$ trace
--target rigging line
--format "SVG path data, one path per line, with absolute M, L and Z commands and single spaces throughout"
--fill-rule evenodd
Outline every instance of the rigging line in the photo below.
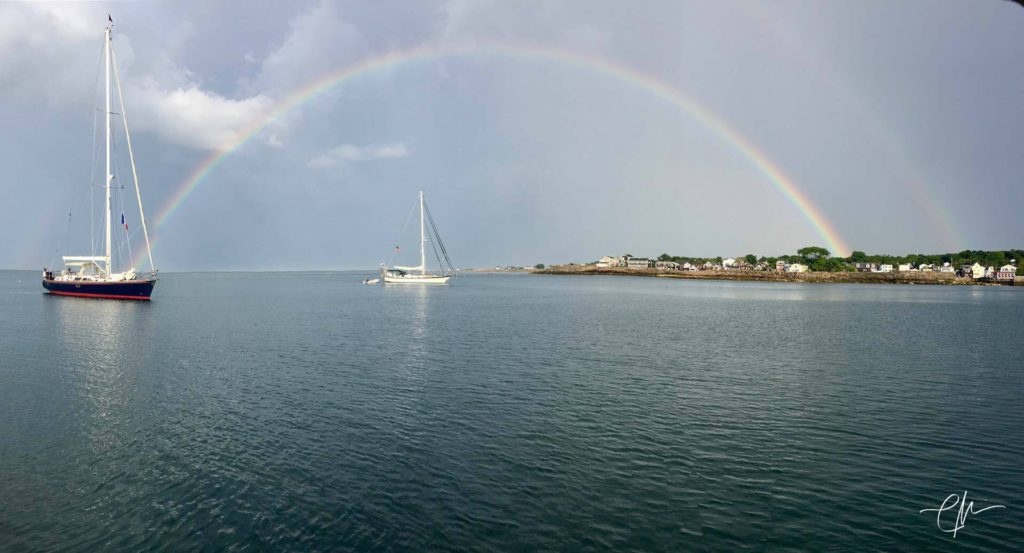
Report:
M 439 265 L 440 269 L 444 270 L 444 265 L 438 253 L 437 245 L 436 247 L 434 239 L 429 240 Z M 428 231 L 428 238 L 430 237 L 430 233 Z
M 443 271 L 447 271 L 444 261 L 442 261 L 441 257 L 438 253 L 435 243 L 439 245 L 441 241 L 439 236 L 437 233 L 436 228 L 431 220 L 427 206 L 424 203 L 424 209 L 427 216 L 429 226 L 428 235 L 432 235 L 431 243 L 438 261 L 440 269 Z
M 97 154 L 97 115 L 98 109 L 94 109 L 92 113 L 93 130 L 92 133 L 92 147 L 90 179 L 90 255 L 95 255 L 96 248 L 95 227 L 95 194 L 93 189 L 98 155 Z M 94 106 L 98 104 L 99 89 L 98 85 L 100 72 L 103 60 L 103 50 L 101 47 L 100 52 L 100 58 L 97 63 L 96 74 L 94 85 Z M 69 233 L 70 231 L 70 221 L 69 223 Z
M 441 251 L 445 253 L 445 258 L 448 262 L 448 257 L 439 234 L 434 223 L 433 219 L 428 207 L 424 201 L 424 209 L 426 213 L 429 224 L 434 236 L 441 247 Z M 448 270 L 444 266 L 439 257 L 438 262 L 442 265 L 442 269 Z M 450 268 L 450 261 L 449 266 Z
M 403 238 L 413 213 L 418 205 L 418 200 L 417 203 L 413 205 L 409 212 L 401 233 L 399 234 L 400 240 Z M 391 250 L 391 255 L 389 259 L 388 266 L 393 266 L 393 263 L 396 251 L 395 249 Z
M 121 118 L 123 122 L 126 136 L 126 140 L 132 172 L 133 180 L 135 186 L 140 217 L 140 224 L 142 228 L 147 250 L 148 259 L 149 259 L 151 272 L 155 273 L 156 271 L 152 256 L 151 245 L 148 234 L 141 198 L 141 194 L 129 131 L 125 106 L 117 68 L 116 58 L 111 49 L 111 60 L 114 67 L 114 75 L 117 86 L 118 96 L 121 108 Z
M 133 253 L 130 241 L 131 236 L 126 225 L 126 219 L 124 219 L 124 193 L 119 193 L 119 198 L 121 205 L 121 213 L 123 224 L 122 222 L 123 231 L 125 235 L 125 240 L 121 245 L 127 247 L 129 261 L 131 270 L 134 271 L 135 265 Z M 123 256 L 123 248 L 121 251 Z
M 451 272 L 455 272 L 454 264 L 452 263 L 438 231 L 437 229 L 428 205 L 424 202 L 425 211 L 429 222 L 443 254 Z
M 90 186 L 90 255 L 94 257 L 96 248 L 95 237 L 95 213 L 94 215 L 95 207 L 95 190 Z
M 72 212 L 73 211 L 69 210 L 68 217 L 68 227 L 67 231 L 65 252 L 69 252 L 70 250 L 71 228 Z M 55 259 L 51 259 L 51 268 L 54 264 Z

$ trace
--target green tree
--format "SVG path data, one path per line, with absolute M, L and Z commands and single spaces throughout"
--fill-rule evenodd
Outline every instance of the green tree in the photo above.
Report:
M 543 263 L 539 263 L 534 266 L 534 269 L 541 270 L 545 268 L 545 266 Z
M 757 256 L 753 254 L 746 254 L 745 259 L 749 265 L 755 265 L 757 262 Z
M 842 272 L 846 270 L 848 266 L 842 259 L 838 258 L 821 257 L 812 261 L 809 265 L 812 271 L 827 272 Z
M 851 262 L 866 262 L 867 256 L 864 251 L 853 251 L 848 259 Z
M 802 248 L 797 251 L 797 254 L 809 260 L 812 260 L 820 258 L 826 258 L 830 256 L 830 251 L 822 247 L 812 246 Z

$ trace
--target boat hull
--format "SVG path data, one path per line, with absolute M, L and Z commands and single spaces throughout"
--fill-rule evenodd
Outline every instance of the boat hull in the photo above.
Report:
M 142 300 L 149 300 L 156 281 L 156 279 L 119 281 L 113 282 L 66 281 L 43 279 L 42 284 L 49 294 L 55 295 L 103 299 Z
M 447 284 L 450 276 L 424 275 L 409 275 L 398 277 L 384 275 L 384 282 L 390 284 L 408 284 L 431 285 L 443 285 Z

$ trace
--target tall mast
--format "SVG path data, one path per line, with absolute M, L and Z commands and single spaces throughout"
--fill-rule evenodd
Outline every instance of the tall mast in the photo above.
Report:
M 111 266 L 111 180 L 110 137 L 111 133 L 110 122 L 111 99 L 110 90 L 110 50 L 111 28 L 109 24 L 105 31 L 104 57 L 105 71 L 105 148 L 106 152 L 105 171 L 105 254 L 106 270 L 108 275 L 112 273 Z
M 420 243 L 421 265 L 420 264 L 421 274 L 426 274 L 425 259 L 425 239 L 426 241 L 425 233 L 424 210 L 424 202 L 423 193 L 422 189 L 419 193 L 420 206 L 421 238 Z

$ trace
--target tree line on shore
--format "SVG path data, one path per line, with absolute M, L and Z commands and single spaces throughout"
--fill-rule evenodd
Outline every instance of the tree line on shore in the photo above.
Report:
M 761 263 L 773 269 L 777 261 L 806 264 L 811 271 L 833 272 L 856 271 L 856 263 L 888 264 L 895 267 L 902 264 L 909 264 L 916 268 L 923 264 L 940 266 L 947 262 L 957 270 L 963 265 L 980 264 L 987 267 L 998 267 L 1008 264 L 1017 265 L 1017 275 L 1024 276 L 1024 250 L 1020 249 L 985 251 L 987 250 L 965 250 L 956 253 L 934 254 L 909 254 L 905 255 L 867 254 L 862 251 L 853 251 L 849 257 L 834 257 L 826 248 L 815 246 L 808 246 L 797 251 L 796 255 L 783 255 L 771 257 L 748 254 L 741 258 L 748 265 L 753 267 Z M 656 260 L 661 261 L 671 261 L 681 264 L 687 263 L 700 265 L 709 262 L 720 265 L 724 262 L 722 257 L 698 257 L 676 256 L 663 253 Z

